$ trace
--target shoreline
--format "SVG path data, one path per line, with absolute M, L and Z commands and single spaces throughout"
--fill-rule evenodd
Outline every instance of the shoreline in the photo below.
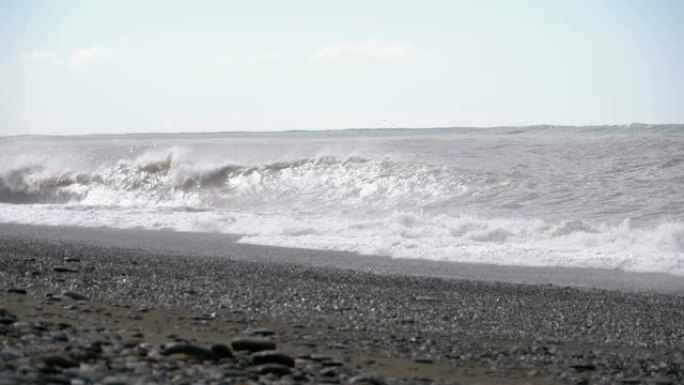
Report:
M 28 236 L 37 240 L 82 242 L 93 245 L 106 245 L 208 257 L 218 257 L 244 261 L 279 263 L 292 263 L 315 267 L 332 268 L 379 274 L 438 278 L 463 280 L 563 286 L 591 289 L 666 293 L 684 295 L 684 276 L 655 272 L 639 272 L 609 269 L 562 267 L 521 266 L 398 258 L 374 255 L 363 255 L 351 252 L 295 248 L 238 243 L 242 236 L 238 234 L 187 232 L 164 230 L 121 229 L 66 226 L 49 226 L 0 223 L 0 236 L 24 238 Z
M 34 338 L 53 338 L 62 319 L 68 321 L 68 340 L 87 342 L 92 328 L 101 327 L 115 341 L 126 341 L 135 333 L 139 336 L 131 349 L 151 348 L 179 337 L 196 344 L 223 343 L 249 329 L 265 327 L 275 330 L 277 346 L 293 356 L 330 355 L 342 365 L 332 371 L 338 384 L 350 383 L 360 373 L 381 373 L 384 383 L 487 384 L 676 384 L 684 381 L 684 296 L 648 290 L 626 291 L 568 287 L 564 285 L 525 284 L 382 272 L 382 264 L 362 265 L 346 270 L 330 263 L 333 255 L 362 263 L 363 256 L 237 244 L 229 238 L 198 234 L 0 225 L 0 308 L 6 308 L 19 319 L 0 334 L 1 349 L 24 354 L 16 362 L 1 358 L 0 373 L 18 374 L 23 364 L 30 373 L 38 356 L 30 342 L 34 332 L 21 329 L 39 322 L 49 334 Z M 243 370 L 240 359 L 215 364 L 196 363 L 186 357 L 174 364 L 203 376 L 218 375 L 224 380 L 231 370 Z M 264 383 L 275 383 L 287 378 L 295 383 L 308 383 L 294 379 L 310 363 L 304 362 L 288 375 L 263 377 Z M 133 368 L 110 366 L 97 375 L 121 375 L 131 379 L 140 378 Z M 170 364 L 165 358 L 153 363 L 148 356 L 140 365 L 153 374 L 155 365 Z M 151 330 L 139 322 L 154 314 L 161 317 Z M 73 370 L 79 373 L 101 361 L 94 357 Z M 125 360 L 126 343 L 109 361 Z M 88 300 L 70 300 L 65 292 L 74 292 Z M 63 344 L 53 343 L 59 354 L 70 354 Z M 64 376 L 72 372 L 60 369 L 55 375 Z M 25 290 L 25 295 L 7 292 Z

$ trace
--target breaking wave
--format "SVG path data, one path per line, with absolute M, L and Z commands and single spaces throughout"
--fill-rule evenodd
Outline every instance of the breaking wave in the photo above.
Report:
M 478 137 L 452 138 L 470 130 L 434 132 L 423 138 L 384 138 L 377 142 L 371 134 L 361 139 L 299 139 L 300 132 L 286 141 L 268 139 L 192 141 L 177 140 L 166 145 L 144 138 L 129 142 L 108 139 L 93 143 L 84 137 L 77 140 L 0 140 L 0 222 L 234 233 L 243 235 L 242 242 L 280 246 L 341 250 L 396 257 L 520 265 L 589 267 L 684 274 L 684 152 L 683 136 L 673 137 L 681 127 L 660 127 L 655 134 L 631 138 L 631 133 L 645 128 L 637 126 L 574 128 L 573 137 L 557 138 L 564 128 L 540 126 L 520 128 L 496 128 L 477 132 Z
M 0 202 L 17 204 L 28 203 L 64 203 L 94 205 L 142 206 L 149 205 L 184 206 L 191 205 L 224 208 L 233 208 L 248 204 L 251 208 L 260 198 L 270 204 L 319 199 L 332 204 L 376 201 L 378 204 L 389 201 L 418 204 L 438 201 L 440 197 L 453 197 L 473 182 L 474 176 L 464 174 L 453 168 L 432 166 L 424 164 L 403 164 L 386 159 L 371 160 L 360 157 L 337 158 L 332 156 L 291 160 L 249 165 L 223 164 L 217 165 L 195 164 L 181 160 L 176 154 L 170 153 L 158 159 L 149 159 L 148 155 L 130 162 L 122 161 L 111 167 L 102 167 L 90 172 L 50 170 L 46 165 L 35 165 L 6 170 L 0 173 Z M 492 176 L 482 175 L 484 179 L 490 178 L 489 183 L 494 183 Z

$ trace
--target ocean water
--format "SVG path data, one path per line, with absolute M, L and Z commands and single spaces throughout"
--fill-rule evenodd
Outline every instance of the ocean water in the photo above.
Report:
M 266 133 L 170 134 L 45 137 L 37 136 L 0 138 L 0 222 L 51 225 L 97 226 L 243 234 L 241 242 L 281 246 L 352 251 L 371 255 L 511 265 L 587 267 L 684 274 L 684 125 L 631 125 L 625 126 L 567 127 L 541 126 L 530 127 L 360 130 Z

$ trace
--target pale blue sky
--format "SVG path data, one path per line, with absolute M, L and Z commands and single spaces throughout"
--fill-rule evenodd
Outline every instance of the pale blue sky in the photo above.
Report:
M 0 0 L 0 135 L 183 131 L 330 129 L 356 127 L 404 127 L 563 124 L 684 123 L 684 0 L 454 1 L 48 1 Z

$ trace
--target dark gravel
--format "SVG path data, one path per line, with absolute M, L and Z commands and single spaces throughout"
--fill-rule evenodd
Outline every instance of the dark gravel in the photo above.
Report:
M 176 253 L 160 249 L 91 244 L 82 242 L 14 236 L 0 233 L 0 291 L 27 291 L 28 295 L 103 300 L 136 308 L 164 307 L 189 309 L 200 319 L 218 314 L 241 314 L 252 320 L 267 318 L 306 330 L 322 330 L 328 332 L 301 336 L 302 343 L 326 347 L 347 356 L 364 353 L 399 359 L 410 359 L 422 364 L 447 363 L 457 368 L 484 368 L 486 373 L 504 376 L 512 371 L 525 371 L 532 379 L 543 378 L 555 383 L 582 384 L 684 384 L 684 299 L 681 295 L 518 284 L 365 273 L 303 264 L 237 261 L 230 258 Z M 261 367 L 250 375 L 267 376 L 274 381 L 284 378 L 289 382 L 311 382 L 313 377 L 300 376 L 287 365 L 290 361 L 283 357 L 259 362 Z M 212 373 L 223 381 L 248 367 L 237 357 L 217 375 L 217 366 L 202 362 L 202 373 Z M 7 358 L 16 348 L 5 344 L 0 359 L 0 384 L 10 383 L 17 370 L 7 366 Z M 343 366 L 346 374 L 340 379 L 340 370 L 331 369 L 332 382 L 348 382 L 359 373 Z M 69 368 L 68 359 L 61 362 L 43 363 L 49 367 Z M 195 347 L 209 356 L 213 353 L 209 346 Z M 117 383 L 117 378 L 96 379 L 102 383 Z M 315 374 L 320 382 L 324 365 L 320 365 Z M 13 315 L 0 313 L 0 319 L 10 320 Z M 129 370 L 128 375 L 121 383 L 132 383 Z M 371 375 L 365 383 L 374 383 Z

